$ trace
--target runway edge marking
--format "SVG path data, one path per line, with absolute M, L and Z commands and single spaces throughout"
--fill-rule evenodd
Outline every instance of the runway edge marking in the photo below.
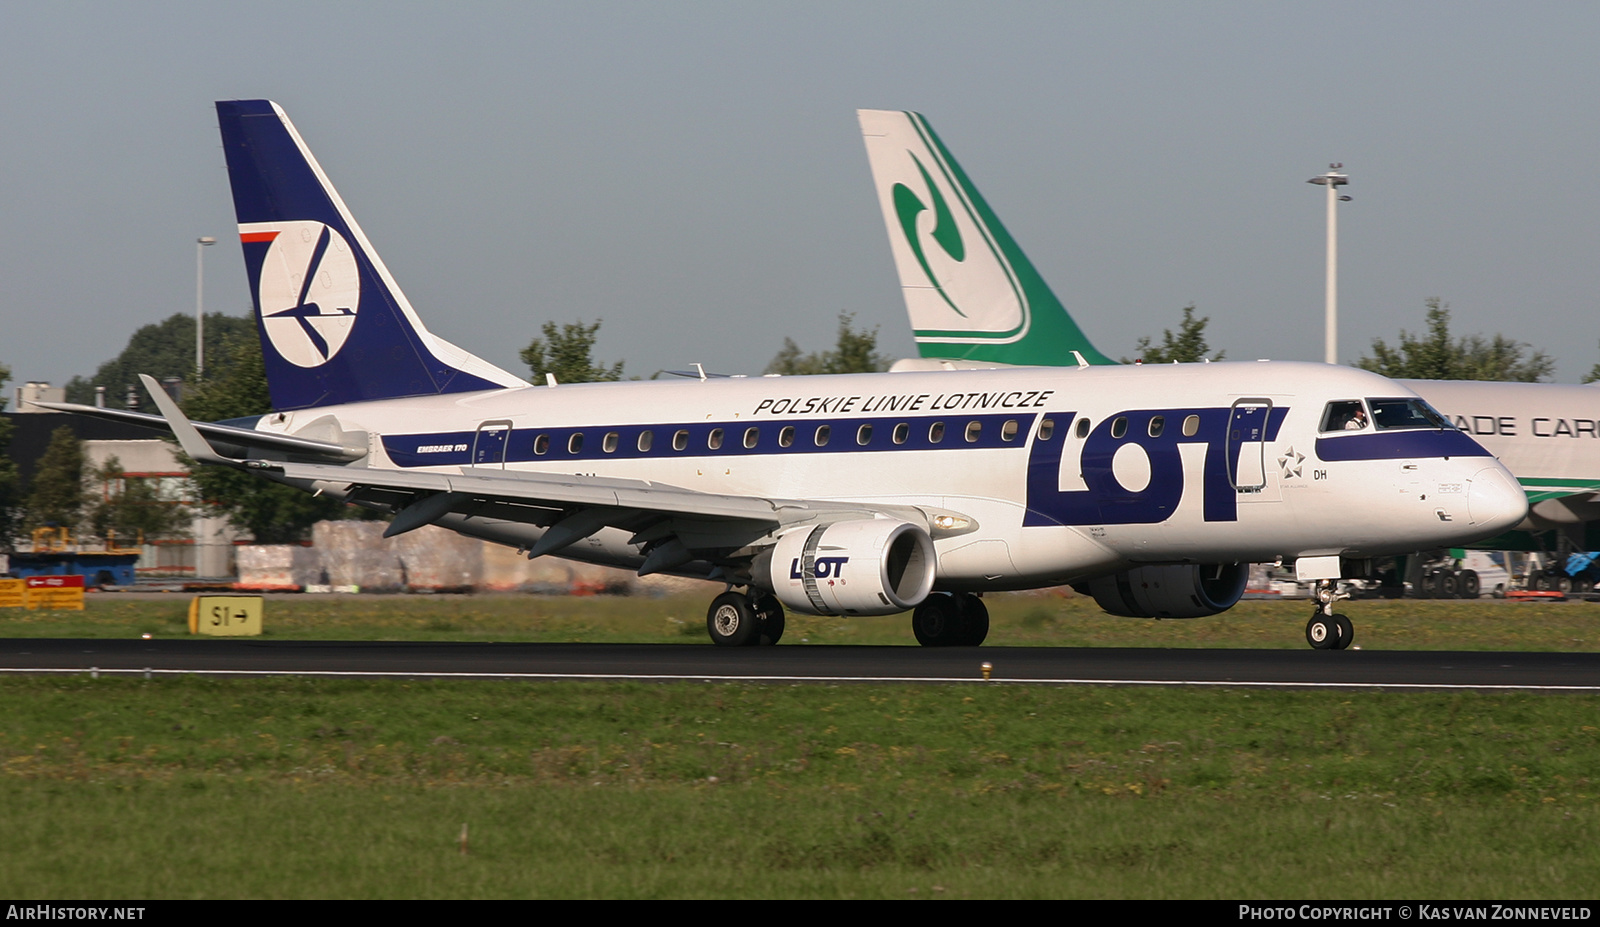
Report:
M 967 677 L 793 676 L 710 675 L 706 674 L 607 674 L 362 671 L 198 670 L 95 668 L 0 668 L 0 674 L 83 674 L 169 676 L 290 676 L 317 677 L 547 680 L 751 682 L 755 683 L 808 682 L 941 683 L 1063 685 L 1153 686 L 1332 689 L 1490 690 L 1600 692 L 1600 685 L 1481 684 L 1441 684 L 1357 682 L 1297 682 L 1062 678 L 1018 678 L 996 677 L 989 680 Z

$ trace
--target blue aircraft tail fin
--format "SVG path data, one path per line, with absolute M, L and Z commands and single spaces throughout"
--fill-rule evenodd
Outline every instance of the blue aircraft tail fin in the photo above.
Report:
M 274 409 L 289 410 L 355 402 L 523 386 L 527 382 L 429 333 L 283 110 L 270 100 L 218 101 L 216 107 Z

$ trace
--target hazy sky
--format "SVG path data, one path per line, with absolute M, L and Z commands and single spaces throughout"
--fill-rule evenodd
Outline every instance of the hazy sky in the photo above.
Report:
M 435 333 L 524 376 L 518 354 L 545 320 L 604 319 L 597 356 L 639 374 L 701 362 L 718 371 L 759 372 L 789 335 L 808 350 L 830 345 L 839 312 L 853 312 L 894 356 L 914 352 L 853 111 L 857 107 L 922 111 L 1091 338 L 1110 355 L 1129 354 L 1137 337 L 1171 327 L 1193 301 L 1230 358 L 1322 359 L 1324 197 L 1304 181 L 1342 160 L 1355 201 L 1341 208 L 1341 359 L 1422 325 L 1426 297 L 1448 301 L 1459 333 L 1506 333 L 1555 355 L 1558 380 L 1574 382 L 1600 359 L 1600 171 L 1584 159 L 1600 151 L 1600 5 L 1591 3 L 881 2 L 262 3 L 8 3 L 0 14 L 0 354 L 18 382 L 93 373 L 140 325 L 194 309 L 196 236 L 220 238 L 206 253 L 205 308 L 243 314 L 249 305 L 212 100 L 268 96 L 286 109 L 407 294 Z

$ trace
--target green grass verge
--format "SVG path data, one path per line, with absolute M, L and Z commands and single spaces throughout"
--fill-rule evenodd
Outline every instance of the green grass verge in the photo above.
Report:
M 268 639 L 403 640 L 706 643 L 705 612 L 715 586 L 702 595 L 653 598 L 504 595 L 454 596 L 269 596 L 265 622 Z M 993 620 L 988 644 L 1002 646 L 1304 648 L 1303 628 L 1312 608 L 1308 602 L 1245 601 L 1220 616 L 1186 621 L 1152 621 L 1106 616 L 1090 599 L 1049 594 L 1002 594 L 986 596 Z M 1588 651 L 1600 650 L 1600 604 L 1579 602 L 1530 604 L 1485 599 L 1476 601 L 1354 601 L 1340 606 L 1357 623 L 1356 645 L 1364 649 L 1414 650 L 1418 649 Z M 91 638 L 186 635 L 187 594 L 91 594 L 85 612 L 0 610 L 0 638 L 75 637 Z M 784 643 L 915 645 L 908 616 L 830 618 L 790 615 Z
M 807 686 L 307 680 L 127 679 L 0 679 L 6 714 L 0 721 L 0 894 L 39 898 L 747 897 L 1586 898 L 1600 882 L 1600 733 L 1596 697 L 1576 695 L 1262 692 L 1086 687 Z

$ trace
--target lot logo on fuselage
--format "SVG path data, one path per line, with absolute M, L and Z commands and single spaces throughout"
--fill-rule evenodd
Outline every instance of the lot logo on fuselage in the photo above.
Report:
M 1205 522 L 1236 522 L 1241 490 L 1249 492 L 1240 476 L 1252 456 L 1259 465 L 1265 442 L 1276 442 L 1287 407 L 1131 409 L 1106 417 L 1076 446 L 1077 460 L 1066 459 L 1066 465 L 1080 473 L 1084 489 L 1062 491 L 1059 484 L 1069 440 L 1034 441 L 1030 453 L 1024 525 L 1111 525 L 1160 523 L 1173 516 L 1184 496 L 1186 477 L 1181 446 L 1203 445 L 1201 512 Z
M 271 232 L 245 232 L 246 240 L 271 240 L 258 278 L 258 302 L 263 330 L 280 356 L 298 367 L 318 367 L 333 358 L 346 342 L 355 324 L 361 289 L 357 261 L 351 247 L 336 230 L 318 221 L 293 221 Z

